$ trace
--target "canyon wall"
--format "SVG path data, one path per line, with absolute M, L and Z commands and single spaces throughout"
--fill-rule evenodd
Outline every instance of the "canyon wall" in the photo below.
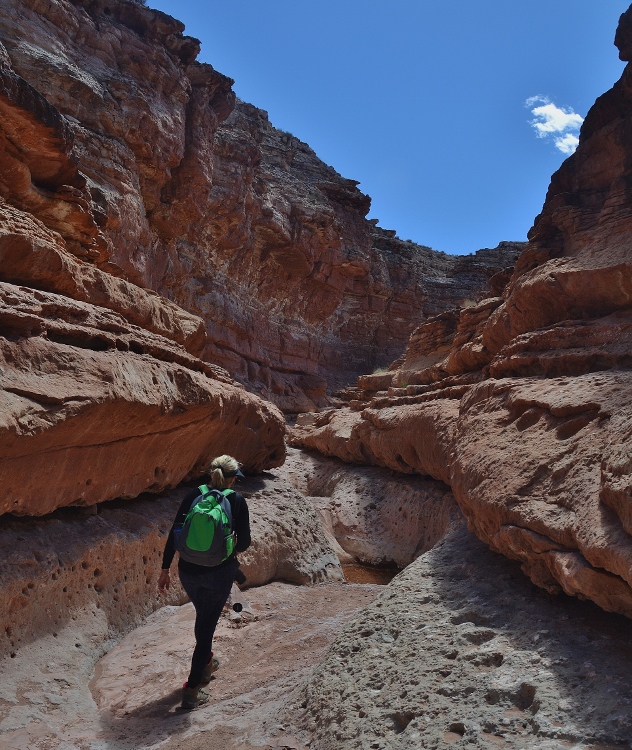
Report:
M 470 307 L 446 312 L 426 321 L 413 332 L 405 355 L 385 373 L 359 377 L 358 386 L 344 391 L 345 408 L 299 416 L 292 443 L 352 462 L 378 464 L 401 472 L 426 474 L 449 484 L 472 530 L 495 550 L 520 561 L 533 581 L 546 589 L 591 599 L 605 609 L 632 617 L 632 271 L 631 176 L 632 66 L 628 63 L 620 80 L 590 110 L 582 127 L 578 149 L 553 176 L 544 206 L 529 234 L 529 242 L 511 274 L 501 274 L 491 281 L 495 294 Z M 622 15 L 616 38 L 622 60 L 632 60 L 632 8 Z
M 231 80 L 195 60 L 200 46 L 175 19 L 128 0 L 6 0 L 0 20 L 0 440 L 3 483 L 0 492 L 4 637 L 0 650 L 9 651 L 69 621 L 80 611 L 101 611 L 112 633 L 122 632 L 158 605 L 154 577 L 168 520 L 180 495 L 134 500 L 142 493 L 161 493 L 200 475 L 212 457 L 228 451 L 252 474 L 283 464 L 285 424 L 279 409 L 243 387 L 243 382 L 289 411 L 328 402 L 326 390 L 345 385 L 353 375 L 400 355 L 411 329 L 421 319 L 456 303 L 469 304 L 486 293 L 489 278 L 516 258 L 520 245 L 513 243 L 458 259 L 403 241 L 366 218 L 371 200 L 320 160 L 308 146 L 272 127 L 263 111 L 235 100 Z M 293 488 L 264 486 L 251 497 L 258 521 L 243 565 L 255 585 L 277 577 L 303 583 L 340 575 L 337 560 L 313 511 Z
M 1 466 L 0 514 L 43 515 L 65 505 L 91 505 L 119 497 L 134 497 L 146 490 L 158 492 L 202 471 L 214 456 L 230 450 L 252 472 L 284 462 L 284 421 L 276 408 L 244 390 L 223 369 L 197 358 L 206 343 L 203 321 L 159 295 L 109 273 L 109 264 L 92 263 L 107 245 L 86 177 L 78 169 L 71 129 L 57 109 L 13 70 L 8 56 L 0 46 L 0 324 Z
M 326 394 L 400 355 L 413 328 L 428 316 L 459 304 L 468 304 L 487 292 L 489 277 L 515 261 L 521 243 L 503 243 L 498 248 L 459 258 L 402 241 L 366 218 L 371 199 L 321 161 L 304 142 L 271 126 L 264 111 L 235 100 L 230 79 L 196 59 L 200 42 L 184 35 L 181 22 L 129 0 L 6 0 L 0 22 L 0 42 L 7 48 L 3 60 L 44 99 L 41 104 L 56 121 L 76 169 L 64 164 L 51 183 L 51 168 L 56 159 L 47 140 L 21 147 L 38 189 L 34 192 L 23 180 L 5 179 L 2 195 L 62 235 L 69 250 L 99 269 L 167 297 L 203 319 L 208 338 L 201 350 L 202 359 L 222 366 L 239 381 L 287 411 L 307 410 L 328 403 Z M 6 162 L 6 175 L 15 168 Z

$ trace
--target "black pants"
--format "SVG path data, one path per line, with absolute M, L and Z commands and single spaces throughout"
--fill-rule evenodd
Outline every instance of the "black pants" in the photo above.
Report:
M 188 679 L 188 687 L 195 687 L 200 684 L 203 671 L 211 657 L 213 636 L 223 608 L 229 596 L 236 572 L 237 564 L 235 560 L 213 568 L 203 568 L 195 566 L 198 570 L 194 572 L 185 571 L 179 565 L 179 575 L 181 583 L 193 604 L 196 611 L 195 630 L 196 645 L 192 656 L 191 669 Z

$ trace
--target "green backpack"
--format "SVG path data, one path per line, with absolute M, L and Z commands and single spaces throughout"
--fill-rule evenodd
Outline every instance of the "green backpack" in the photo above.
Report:
M 235 535 L 233 528 L 232 510 L 227 496 L 235 492 L 229 489 L 220 491 L 201 484 L 199 488 L 201 494 L 195 500 L 180 529 L 175 529 L 176 539 L 176 547 L 182 560 L 206 567 L 217 566 L 233 554 L 235 543 Z

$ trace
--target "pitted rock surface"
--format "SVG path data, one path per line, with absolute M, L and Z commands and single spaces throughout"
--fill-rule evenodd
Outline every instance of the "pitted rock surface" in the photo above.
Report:
M 147 495 L 133 501 L 104 503 L 90 516 L 78 509 L 65 509 L 43 519 L 4 519 L 0 533 L 0 621 L 1 625 L 0 654 L 20 653 L 30 643 L 70 626 L 87 612 L 104 620 L 110 638 L 124 633 L 164 603 L 183 603 L 187 598 L 178 583 L 175 561 L 172 566 L 172 586 L 166 599 L 161 599 L 156 588 L 166 538 L 180 503 L 192 483 L 154 497 Z M 269 477 L 246 480 L 240 489 L 247 498 L 251 516 L 252 546 L 239 557 L 250 586 L 261 585 L 280 579 L 298 584 L 343 580 L 340 565 L 311 504 L 287 483 Z M 91 644 L 98 651 L 100 642 Z
M 475 748 L 505 747 L 520 750 L 600 750 L 630 747 L 632 684 L 632 656 L 627 619 L 603 612 L 590 603 L 564 598 L 550 598 L 523 578 L 515 564 L 490 551 L 461 525 L 445 540 L 408 567 L 341 633 L 302 691 L 303 709 L 299 725 L 310 731 L 317 750 L 408 750 L 413 747 L 437 749 L 452 745 Z
M 350 467 L 342 461 L 324 457 L 318 453 L 289 448 L 285 464 L 275 471 L 305 495 L 319 512 L 324 527 L 328 532 L 341 560 L 391 568 L 403 568 L 432 547 L 446 534 L 451 525 L 461 514 L 449 489 L 444 483 L 427 478 L 411 477 L 376 467 Z

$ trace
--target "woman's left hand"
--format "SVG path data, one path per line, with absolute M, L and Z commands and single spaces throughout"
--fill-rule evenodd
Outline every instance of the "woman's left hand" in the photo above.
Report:
M 170 577 L 169 570 L 163 569 L 159 577 L 158 582 L 158 588 L 160 592 L 163 592 L 170 587 Z

